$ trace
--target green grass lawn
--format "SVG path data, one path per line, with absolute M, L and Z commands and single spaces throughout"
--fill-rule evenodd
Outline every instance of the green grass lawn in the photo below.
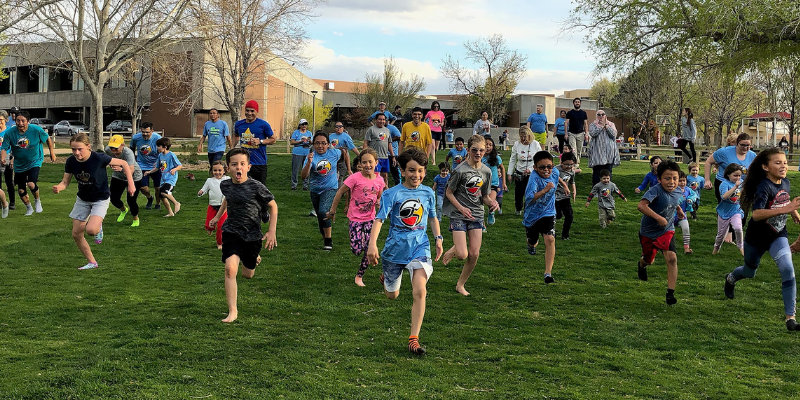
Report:
M 195 182 L 180 178 L 175 195 L 184 206 L 176 218 L 162 218 L 163 212 L 142 210 L 142 227 L 115 223 L 117 211 L 109 211 L 103 244 L 92 246 L 101 268 L 78 272 L 85 262 L 71 240 L 69 216 L 77 184 L 56 196 L 48 188 L 61 179 L 63 165 L 45 164 L 41 179 L 44 213 L 25 218 L 21 207 L 1 222 L 3 250 L 0 272 L 0 303 L 4 312 L 0 324 L 0 398 L 18 399 L 329 398 L 789 398 L 796 395 L 800 378 L 798 337 L 784 328 L 779 275 L 773 261 L 767 256 L 757 277 L 737 285 L 736 300 L 724 299 L 722 276 L 742 261 L 737 248 L 726 243 L 720 255 L 711 255 L 716 226 L 713 192 L 705 190 L 698 220 L 691 223 L 693 256 L 679 255 L 678 305 L 665 305 L 666 273 L 662 256 L 657 257 L 648 282 L 637 281 L 635 265 L 641 251 L 636 237 L 640 219 L 633 190 L 648 169 L 647 163 L 627 162 L 615 170 L 614 180 L 631 201 L 617 201 L 618 222 L 605 230 L 598 227 L 596 201 L 587 209 L 582 207 L 590 187 L 591 171 L 578 175 L 578 200 L 571 241 L 558 240 L 553 285 L 543 284 L 543 254 L 527 255 L 521 218 L 513 214 L 513 190 L 505 196 L 504 213 L 484 237 L 481 258 L 466 288 L 473 294 L 466 299 L 453 290 L 462 265 L 456 261 L 447 267 L 437 262 L 428 286 L 427 312 L 420 337 L 429 354 L 415 357 L 405 349 L 410 324 L 411 288 L 407 274 L 398 300 L 386 300 L 378 283 L 379 268 L 370 268 L 365 276 L 366 289 L 352 283 L 360 259 L 349 250 L 346 220 L 334 224 L 334 251 L 324 252 L 315 219 L 306 217 L 312 206 L 307 192 L 289 190 L 290 156 L 269 157 L 268 185 L 279 203 L 278 248 L 262 254 L 264 260 L 251 281 L 239 280 L 239 320 L 229 326 L 219 321 L 227 314 L 223 285 L 223 265 L 213 240 L 203 229 L 207 198 L 196 198 L 206 173 L 198 170 Z M 790 239 L 798 236 L 798 225 L 789 224 Z M 445 249 L 453 243 L 445 227 Z M 427 182 L 436 174 L 431 165 Z

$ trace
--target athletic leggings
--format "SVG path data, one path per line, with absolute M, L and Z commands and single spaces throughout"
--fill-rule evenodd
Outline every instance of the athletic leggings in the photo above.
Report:
M 333 225 L 331 219 L 327 219 L 326 213 L 329 211 L 337 191 L 337 188 L 327 189 L 320 193 L 310 192 L 313 208 L 317 215 L 319 230 L 324 238 L 324 228 L 329 228 Z
M 127 191 L 127 181 L 113 178 L 110 181 L 110 201 L 114 207 L 120 209 L 124 207 L 121 198 L 122 193 L 125 192 L 127 196 L 127 203 L 132 217 L 137 217 L 139 213 L 139 208 L 137 200 L 141 186 L 141 181 L 135 181 L 134 184 L 136 190 L 132 197 Z
M 766 251 L 769 251 L 770 255 L 774 260 L 778 267 L 782 283 L 782 294 L 786 316 L 795 316 L 796 300 L 796 283 L 790 247 L 787 237 L 783 236 L 774 240 L 768 248 L 759 248 L 746 242 L 744 244 L 744 265 L 740 266 L 733 271 L 732 275 L 734 282 L 742 279 L 754 277 L 759 266 L 761 258 Z
M 368 267 L 368 263 L 366 251 L 369 243 L 371 230 L 373 225 L 373 221 L 367 221 L 361 222 L 351 221 L 349 224 L 349 233 L 351 248 L 354 255 L 359 255 L 364 253 L 356 276 L 362 278 Z
M 521 212 L 523 209 L 523 203 L 525 195 L 525 191 L 530 177 L 529 175 L 523 175 L 519 180 L 515 180 L 515 208 L 517 212 Z
M 681 229 L 683 238 L 683 244 L 685 247 L 690 245 L 690 229 L 688 219 L 689 218 L 678 221 L 678 224 Z
M 0 174 L 0 187 L 4 176 L 6 184 L 7 201 L 11 204 L 15 204 L 16 191 L 14 187 L 14 182 L 13 178 L 14 172 L 11 164 L 10 166 L 11 160 L 7 160 L 8 165 L 6 165 L 2 174 Z
M 691 141 L 683 139 L 683 140 L 679 141 L 679 148 L 682 152 L 686 154 L 688 158 L 692 161 L 696 161 L 696 153 L 693 140 Z M 690 151 L 686 149 L 687 144 L 690 148 Z
M 738 249 L 743 249 L 743 243 L 742 218 L 740 214 L 737 213 L 729 219 L 724 219 L 718 215 L 718 230 L 714 246 L 714 248 L 718 250 L 721 246 L 728 231 L 729 227 L 732 227 L 734 232 L 734 241 Z

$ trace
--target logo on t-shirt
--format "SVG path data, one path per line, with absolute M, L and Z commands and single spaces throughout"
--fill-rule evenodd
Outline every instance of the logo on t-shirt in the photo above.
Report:
M 420 135 L 419 131 L 415 131 L 410 134 L 410 136 L 411 140 L 415 142 L 419 140 L 420 139 Z
M 465 185 L 467 192 L 478 197 L 481 193 L 481 188 L 484 183 L 480 175 L 475 175 L 466 180 Z
M 741 194 L 741 188 L 737 188 L 735 192 L 733 194 L 729 199 L 732 203 L 737 203 Z
M 339 141 L 339 139 L 333 139 L 331 140 L 331 144 L 334 148 L 338 147 Z
M 699 181 L 693 181 L 692 183 L 691 181 L 690 187 L 691 189 L 696 191 L 698 189 L 699 185 Z
M 327 159 L 323 159 L 323 160 L 318 161 L 315 167 L 315 171 L 319 174 L 324 176 L 328 174 L 331 170 L 331 164 Z
M 461 155 L 456 155 L 454 158 L 454 163 L 456 164 L 460 164 L 462 162 L 463 158 Z
M 28 147 L 29 143 L 29 139 L 26 137 L 20 137 L 17 142 L 17 146 L 23 149 L 25 149 Z
M 415 227 L 421 223 L 424 212 L 424 208 L 419 199 L 408 199 L 403 202 L 400 207 L 399 212 L 400 219 L 403 224 L 408 227 Z
M 608 197 L 610 194 L 610 190 L 607 188 L 603 188 L 601 191 L 601 195 L 605 197 Z
M 215 127 L 211 127 L 213 128 L 209 128 L 209 136 L 219 136 L 220 134 L 220 129 L 219 129 Z
M 149 144 L 145 144 L 140 147 L 139 152 L 141 155 L 148 156 L 151 151 L 152 150 Z
M 88 172 L 84 171 L 83 171 L 79 173 L 75 175 L 75 176 L 79 183 L 83 184 L 89 182 L 91 176 Z
M 164 172 L 167 168 L 167 162 L 163 160 L 161 160 L 159 168 L 161 172 Z
M 242 135 L 240 141 L 241 147 L 246 148 L 258 148 L 259 146 L 250 144 L 250 141 L 254 136 L 251 132 L 249 128 L 247 128 L 245 132 Z

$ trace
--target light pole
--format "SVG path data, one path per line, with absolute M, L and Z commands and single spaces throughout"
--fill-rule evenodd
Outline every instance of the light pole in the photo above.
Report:
M 315 126 L 315 116 L 316 118 L 315 109 L 315 101 L 316 95 L 319 91 L 314 90 L 312 91 L 311 92 L 313 97 L 312 104 L 312 134 L 316 131 Z
M 336 103 L 336 118 L 338 122 L 340 118 L 339 115 L 339 111 L 340 103 Z

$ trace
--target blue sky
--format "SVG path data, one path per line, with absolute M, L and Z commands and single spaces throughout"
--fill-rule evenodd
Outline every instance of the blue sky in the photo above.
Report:
M 569 17 L 574 6 L 566 0 L 539 1 L 505 0 L 501 2 L 480 0 L 440 0 L 428 3 L 409 0 L 382 2 L 371 0 L 329 0 L 328 4 L 317 8 L 318 19 L 307 27 L 310 39 L 305 53 L 310 59 L 308 68 L 302 71 L 312 78 L 350 81 L 363 80 L 365 73 L 382 72 L 383 58 L 392 56 L 406 74 L 414 73 L 425 78 L 427 85 L 426 94 L 448 94 L 448 82 L 439 72 L 442 60 L 448 54 L 458 57 L 464 55 L 463 41 L 502 33 L 509 46 L 528 56 L 528 73 L 517 88 L 520 93 L 551 93 L 560 94 L 565 90 L 590 87 L 594 64 L 581 34 L 561 35 L 561 23 Z

